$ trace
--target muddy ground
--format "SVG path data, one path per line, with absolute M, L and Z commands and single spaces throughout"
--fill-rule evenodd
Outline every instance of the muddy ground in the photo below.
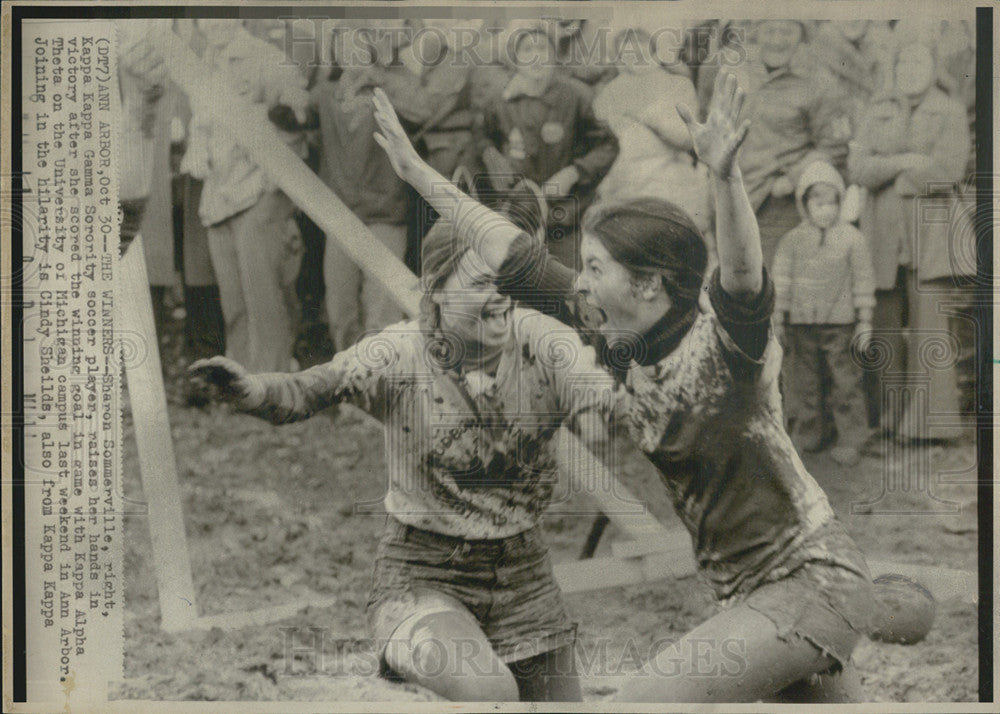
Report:
M 378 504 L 385 487 L 382 433 L 378 424 L 350 408 L 279 428 L 219 406 L 200 409 L 184 405 L 179 384 L 182 371 L 176 329 L 162 340 L 170 417 L 199 613 L 207 615 L 279 605 L 312 597 L 333 597 L 335 605 L 309 608 L 286 620 L 244 629 L 167 634 L 159 630 L 159 610 L 147 520 L 142 515 L 126 518 L 125 679 L 111 688 L 118 698 L 166 700 L 340 700 L 435 699 L 430 692 L 373 676 L 370 646 L 366 639 L 364 610 L 375 548 L 384 517 L 357 513 L 356 504 Z M 944 516 L 927 513 L 941 506 L 925 489 L 911 488 L 865 508 L 882 490 L 884 462 L 870 457 L 849 471 L 837 467 L 825 454 L 804 458 L 854 538 L 872 558 L 976 570 L 977 542 L 973 441 L 968 435 L 956 446 L 909 450 L 907 458 L 929 457 L 933 473 L 949 472 L 948 483 L 931 485 L 934 498 L 949 500 L 959 512 Z M 694 576 L 645 585 L 601 590 L 565 596 L 571 616 L 579 622 L 579 645 L 590 663 L 583 673 L 585 700 L 601 700 L 615 693 L 615 674 L 632 670 L 648 653 L 653 641 L 679 636 L 715 612 L 709 592 Z M 909 646 L 862 641 L 854 658 L 868 696 L 874 701 L 975 701 L 977 697 L 977 608 L 972 602 L 940 602 L 934 627 L 924 642 Z M 654 472 L 641 456 L 624 448 L 620 476 L 633 491 L 645 495 L 652 511 L 669 527 L 679 526 Z M 555 562 L 575 559 L 590 525 L 591 516 L 547 516 L 543 526 Z M 143 500 L 130 413 L 126 410 L 125 494 L 139 505 Z M 606 556 L 617 533 L 609 526 L 597 554 Z M 888 506 L 899 512 L 892 515 L 869 513 Z

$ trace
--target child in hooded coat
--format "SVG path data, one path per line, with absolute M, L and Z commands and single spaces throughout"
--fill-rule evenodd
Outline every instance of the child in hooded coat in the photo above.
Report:
M 839 217 L 846 187 L 839 173 L 829 164 L 818 160 L 805 169 L 796 188 L 796 202 L 803 221 L 782 238 L 775 254 L 773 273 L 776 295 L 775 318 L 778 331 L 786 336 L 788 353 L 785 364 L 786 411 L 794 423 L 792 430 L 793 443 L 802 451 L 818 451 L 828 440 L 829 413 L 838 433 L 838 441 L 830 456 L 843 465 L 856 463 L 867 435 L 860 366 L 852 356 L 853 341 L 862 352 L 868 348 L 874 302 L 874 281 L 871 255 L 864 235 Z

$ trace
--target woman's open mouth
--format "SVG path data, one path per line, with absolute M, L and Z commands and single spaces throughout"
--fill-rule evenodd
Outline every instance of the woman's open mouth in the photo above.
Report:
M 607 315 L 599 304 L 592 299 L 590 295 L 585 295 L 584 302 L 598 314 L 600 324 L 606 323 L 607 319 Z

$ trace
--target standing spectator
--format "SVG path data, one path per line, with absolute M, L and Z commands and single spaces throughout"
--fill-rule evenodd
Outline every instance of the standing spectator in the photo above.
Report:
M 617 33 L 613 41 L 615 56 L 621 58 L 621 72 L 601 89 L 594 102 L 594 115 L 611 128 L 618 140 L 619 154 L 597 191 L 601 200 L 614 200 L 644 196 L 654 196 L 672 201 L 686 211 L 704 236 L 711 226 L 711 215 L 707 172 L 695 165 L 690 134 L 675 108 L 678 103 L 697 106 L 694 86 L 687 74 L 675 72 L 655 61 L 649 33 L 639 28 L 628 28 Z M 626 42 L 631 49 L 623 52 Z
M 964 105 L 934 85 L 940 71 L 933 48 L 923 44 L 901 46 L 896 63 L 896 89 L 907 98 L 911 110 L 907 133 L 909 149 L 920 157 L 896 177 L 895 188 L 911 207 L 904 215 L 907 232 L 913 242 L 916 277 L 911 303 L 908 353 L 913 356 L 921 355 L 921 343 L 936 332 L 949 332 L 956 326 L 941 303 L 963 304 L 968 301 L 962 278 L 975 274 L 975 260 L 963 260 L 971 251 L 963 251 L 959 241 L 963 236 L 954 232 L 955 224 L 946 220 L 936 220 L 928 213 L 956 205 L 960 183 L 963 179 L 971 140 Z M 936 413 L 956 415 L 960 410 L 955 367 L 953 362 L 947 367 L 919 365 L 920 370 L 931 374 L 927 405 Z M 898 440 L 926 440 L 931 438 L 919 400 L 912 399 L 896 429 Z M 958 361 L 962 351 L 971 351 L 972 345 L 959 343 Z M 919 364 L 910 363 L 910 372 Z
M 404 68 L 353 62 L 346 57 L 334 57 L 338 79 L 322 78 L 311 91 L 311 101 L 318 111 L 320 134 L 320 177 L 390 252 L 402 259 L 406 248 L 408 207 L 407 187 L 395 174 L 384 152 L 372 138 L 375 127 L 371 99 L 373 90 L 395 72 L 409 72 Z M 346 253 L 328 235 L 323 258 L 326 308 L 334 349 L 341 352 L 354 344 L 364 331 L 381 329 L 401 319 L 403 315 L 388 292 L 367 277 Z M 340 24 L 337 31 L 346 39 L 349 33 L 361 33 L 373 40 L 382 26 L 367 20 Z M 333 48 L 347 47 L 346 43 L 334 42 Z
M 121 151 L 122 177 L 119 200 L 123 216 L 121 225 L 123 242 L 131 241 L 139 231 L 152 188 L 154 167 L 154 127 L 157 115 L 157 105 L 163 93 L 163 86 L 167 80 L 166 69 L 161 60 L 145 39 L 144 33 L 155 31 L 148 21 L 133 23 L 119 22 L 119 34 L 118 81 L 122 104 Z
M 592 97 L 584 84 L 566 78 L 556 71 L 553 46 L 544 26 L 519 27 L 508 43 L 517 70 L 500 97 L 487 111 L 484 122 L 484 158 L 488 169 L 499 181 L 498 189 L 505 190 L 518 174 L 540 185 L 548 183 L 546 197 L 549 203 L 546 239 L 552 254 L 569 266 L 577 266 L 577 238 L 579 217 L 593 197 L 593 191 L 617 156 L 617 143 L 609 130 L 598 122 L 592 110 Z
M 898 406 L 884 405 L 892 412 L 882 413 L 883 386 L 881 372 L 903 373 L 907 366 L 906 343 L 901 330 L 908 322 L 910 290 L 914 277 L 912 262 L 912 240 L 906 231 L 906 213 L 911 207 L 895 188 L 895 180 L 907 166 L 914 166 L 919 159 L 915 153 L 909 152 L 906 135 L 909 117 L 909 107 L 904 97 L 890 94 L 876 97 L 866 112 L 855 139 L 850 143 L 848 166 L 851 180 L 866 188 L 869 194 L 860 222 L 861 229 L 870 241 L 876 285 L 876 304 L 873 316 L 873 326 L 885 346 L 889 361 L 881 369 L 870 371 L 866 376 L 869 403 L 870 422 L 891 433 L 900 417 Z
M 128 204 L 131 198 L 141 198 L 141 214 L 137 228 L 141 237 L 157 332 L 161 333 L 170 308 L 171 289 L 176 285 L 171 213 L 170 168 L 170 121 L 177 92 L 161 69 L 155 76 L 144 70 L 151 62 L 145 40 L 133 41 L 131 35 L 138 35 L 133 27 L 124 31 L 118 75 L 122 101 L 122 127 L 125 175 L 121 188 L 122 199 Z
M 225 349 L 225 325 L 220 302 L 220 294 L 212 265 L 206 229 L 199 217 L 199 212 L 203 181 L 188 174 L 180 174 L 179 179 L 179 192 L 180 196 L 184 295 L 185 309 L 185 357 L 189 362 L 223 353 Z M 194 20 L 175 20 L 175 28 L 199 56 L 203 56 L 206 48 L 205 37 L 196 29 Z M 182 129 L 189 126 L 192 112 L 187 95 L 179 91 L 176 116 Z M 207 403 L 207 396 L 189 381 L 185 386 L 187 402 L 194 405 Z M 183 150 L 187 143 L 187 131 L 177 138 L 179 147 Z
M 505 22 L 499 18 L 485 19 L 480 28 L 480 32 L 464 56 L 473 59 L 473 66 L 470 72 L 469 86 L 470 102 L 473 111 L 474 131 L 481 134 L 483 117 L 487 109 L 495 102 L 500 100 L 503 90 L 514 74 L 513 67 L 499 39 L 506 36 Z
M 832 94 L 838 106 L 826 116 L 827 125 L 825 134 L 833 139 L 827 148 L 837 170 L 845 168 L 848 141 L 856 132 L 858 124 L 873 95 L 885 87 L 891 67 L 884 48 L 889 43 L 888 27 L 875 21 L 863 20 L 841 20 L 821 23 L 809 44 L 809 55 L 815 63 L 817 82 Z
M 930 401 L 940 413 L 958 413 L 954 369 L 927 369 L 918 364 L 918 347 L 932 330 L 948 330 L 948 318 L 937 309 L 954 277 L 975 270 L 973 261 L 969 267 L 956 260 L 956 246 L 950 221 L 917 220 L 920 201 L 939 206 L 956 198 L 956 184 L 962 180 L 970 142 L 964 107 L 935 86 L 936 66 L 932 50 L 926 44 L 914 43 L 900 47 L 894 69 L 896 96 L 873 103 L 858 138 L 851 146 L 849 164 L 852 178 L 873 192 L 861 224 L 872 243 L 877 286 L 874 328 L 887 330 L 887 338 L 904 325 L 909 327 L 910 338 L 906 350 L 898 342 L 889 350 L 892 360 L 886 371 L 930 372 Z M 902 441 L 929 438 L 921 416 L 914 411 L 919 403 L 912 400 L 910 406 L 903 405 L 903 413 L 881 414 L 881 426 Z M 874 398 L 881 398 L 883 388 L 876 379 Z
M 906 202 L 894 188 L 894 181 L 906 166 L 914 164 L 918 157 L 907 150 L 906 133 L 909 112 L 905 99 L 894 94 L 878 95 L 864 112 L 854 139 L 849 143 L 848 170 L 850 180 L 866 189 L 868 196 L 860 218 L 860 228 L 870 243 L 876 288 L 873 327 L 890 361 L 880 370 L 867 370 L 865 376 L 870 426 L 892 431 L 899 416 L 898 409 L 889 414 L 882 414 L 882 371 L 900 373 L 906 370 L 905 342 L 901 331 L 906 322 L 908 298 L 907 286 L 912 283 L 911 242 L 905 232 L 905 213 L 908 209 Z
M 756 46 L 751 49 L 749 61 L 734 69 L 740 84 L 747 92 L 745 115 L 752 123 L 741 153 L 740 162 L 749 197 L 757 215 L 765 265 L 771 265 L 778 240 L 800 222 L 793 191 L 803 169 L 815 160 L 830 157 L 819 151 L 824 140 L 822 133 L 829 107 L 837 105 L 837 100 L 821 86 L 808 70 L 808 64 L 796 58 L 806 38 L 805 23 L 789 20 L 767 20 L 756 23 Z
M 935 82 L 947 95 L 963 103 L 971 103 L 974 98 L 974 70 L 975 64 L 974 29 L 969 21 L 934 19 L 920 15 L 900 20 L 894 27 L 892 33 L 895 46 L 897 50 L 914 43 L 926 45 L 931 48 L 936 57 Z
M 428 163 L 445 177 L 451 177 L 458 166 L 466 160 L 472 144 L 472 118 L 469 82 L 471 63 L 457 55 L 453 45 L 468 34 L 479 31 L 479 22 L 464 20 L 424 20 L 415 18 L 407 22 L 413 32 L 412 42 L 398 48 L 395 61 L 385 69 L 380 84 L 391 100 L 401 120 L 414 129 L 415 143 L 422 143 Z M 402 64 L 402 68 L 395 67 L 396 61 Z
M 787 335 L 789 350 L 785 365 L 787 414 L 794 422 L 791 433 L 795 446 L 803 451 L 818 451 L 827 441 L 829 435 L 823 432 L 831 417 L 839 439 L 830 455 L 843 466 L 856 463 L 868 434 L 860 370 L 851 353 L 852 338 L 857 337 L 860 351 L 866 351 L 870 337 L 874 292 L 871 258 L 866 239 L 856 228 L 838 218 L 846 186 L 833 165 L 817 161 L 803 171 L 796 190 L 796 201 L 803 221 L 779 241 L 772 270 L 775 289 L 775 323 L 779 334 Z
M 596 91 L 616 75 L 617 71 L 611 60 L 603 28 L 594 22 L 578 19 L 559 19 L 543 24 L 536 20 L 513 20 L 505 23 L 497 20 L 486 20 L 479 27 L 478 41 L 468 46 L 469 56 L 476 58 L 470 77 L 471 101 L 473 108 L 481 112 L 501 97 L 504 88 L 515 74 L 512 60 L 513 48 L 508 45 L 517 40 L 524 31 L 544 31 L 550 37 L 554 50 L 554 62 L 559 72 L 567 79 L 573 79 Z
M 899 20 L 892 31 L 894 46 L 900 47 L 917 42 L 932 47 L 937 60 L 936 83 L 948 96 L 965 105 L 971 134 L 973 139 L 966 171 L 969 176 L 976 171 L 975 132 L 975 68 L 976 62 L 974 41 L 975 31 L 970 21 L 946 20 L 936 20 L 924 17 Z
M 231 134 L 194 106 L 188 149 L 181 168 L 204 181 L 199 212 L 203 224 L 207 227 L 209 247 L 218 282 L 226 328 L 226 354 L 246 365 L 252 372 L 287 371 L 292 368 L 295 312 L 294 284 L 302 245 L 293 218 L 293 204 L 231 138 Z M 305 80 L 294 65 L 287 63 L 282 52 L 267 42 L 250 35 L 237 20 L 199 19 L 196 24 L 207 39 L 206 59 L 212 68 L 260 114 L 283 104 L 303 119 L 308 96 L 304 88 Z M 301 138 L 293 133 L 286 138 L 291 143 Z
M 329 337 L 329 327 L 325 318 L 323 269 L 324 233 L 305 212 L 297 207 L 293 213 L 302 242 L 301 260 L 295 287 L 296 296 L 301 312 L 293 353 L 297 362 L 304 368 L 329 359 L 333 352 Z M 297 37 L 301 30 L 296 28 L 296 19 L 286 18 L 259 18 L 245 21 L 245 26 L 255 36 L 272 44 L 286 55 L 287 60 L 295 64 L 306 81 L 306 89 L 311 91 L 321 73 L 326 74 L 330 67 L 319 61 L 318 46 L 308 42 L 289 41 L 290 37 Z M 271 118 L 281 129 L 292 132 L 306 129 L 307 150 L 306 163 L 316 173 L 319 168 L 319 149 L 313 133 L 317 127 L 314 114 L 310 119 L 308 127 L 299 127 L 293 113 L 284 111 L 284 116 Z M 306 24 L 303 18 L 298 24 Z

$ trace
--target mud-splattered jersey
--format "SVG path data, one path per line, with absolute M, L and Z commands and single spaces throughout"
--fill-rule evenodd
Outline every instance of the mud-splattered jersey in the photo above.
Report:
M 613 394 L 613 380 L 597 366 L 594 349 L 583 345 L 574 329 L 533 310 L 515 308 L 512 315 L 512 336 L 503 350 L 495 377 L 478 372 L 462 375 L 456 368 L 456 345 L 427 333 L 417 322 L 403 322 L 363 339 L 353 347 L 338 354 L 328 363 L 294 374 L 254 375 L 264 388 L 263 402 L 244 406 L 244 410 L 278 424 L 305 418 L 336 402 L 351 402 L 384 423 L 389 483 L 385 500 L 386 510 L 402 522 L 427 530 L 473 539 L 510 537 L 535 525 L 552 498 L 556 477 L 553 437 L 563 421 L 570 425 L 585 412 L 596 411 L 603 423 L 609 423 Z
M 650 366 L 631 365 L 626 381 L 627 396 L 623 416 L 633 442 L 656 464 L 677 512 L 691 534 L 698 564 L 719 598 L 728 598 L 804 561 L 803 543 L 834 517 L 825 495 L 803 466 L 784 428 L 777 382 L 781 359 L 778 342 L 771 340 L 760 359 L 753 359 L 736 345 L 713 312 L 701 313 L 675 350 Z
M 663 325 L 654 326 L 626 371 L 622 387 L 618 390 L 616 410 L 632 439 L 656 466 L 677 512 L 691 534 L 698 567 L 722 601 L 737 600 L 762 582 L 778 579 L 805 562 L 819 559 L 866 573 L 863 557 L 837 522 L 825 494 L 804 466 L 785 431 L 778 382 L 782 349 L 768 328 L 774 302 L 773 284 L 764 270 L 762 294 L 748 302 L 729 297 L 721 287 L 717 269 L 708 285 L 711 308 L 693 313 L 688 330 L 675 338 L 663 334 Z M 557 315 L 584 330 L 576 308 L 580 301 L 572 286 L 575 273 L 524 240 L 513 246 L 499 285 L 522 300 L 560 295 L 565 306 Z

